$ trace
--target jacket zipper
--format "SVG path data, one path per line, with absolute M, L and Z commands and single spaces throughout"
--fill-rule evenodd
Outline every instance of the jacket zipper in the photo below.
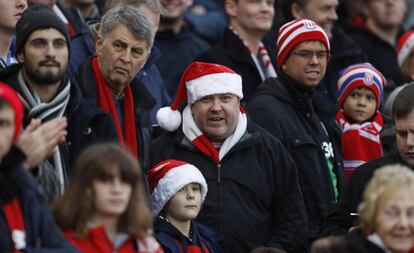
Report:
M 220 183 L 221 183 L 221 164 L 219 164 L 221 163 L 217 164 L 217 170 L 218 168 L 217 177 L 217 182 Z

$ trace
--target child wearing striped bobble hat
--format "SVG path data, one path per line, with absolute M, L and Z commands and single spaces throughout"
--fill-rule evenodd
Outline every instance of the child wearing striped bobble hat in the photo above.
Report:
M 356 168 L 366 162 L 383 156 L 382 146 L 379 134 L 383 126 L 383 119 L 379 109 L 383 94 L 383 87 L 386 81 L 383 75 L 369 63 L 353 64 L 342 71 L 341 72 L 338 81 L 338 104 L 340 109 L 337 114 L 336 122 L 342 131 L 342 152 L 346 178 L 349 179 Z

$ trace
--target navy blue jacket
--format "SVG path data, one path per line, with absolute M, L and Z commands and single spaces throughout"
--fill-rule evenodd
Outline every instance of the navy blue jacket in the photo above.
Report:
M 161 52 L 162 60 L 157 61 L 156 64 L 164 81 L 168 94 L 171 98 L 175 98 L 177 89 L 181 76 L 188 65 L 194 61 L 199 54 L 207 50 L 210 46 L 207 42 L 202 39 L 195 33 L 192 30 L 190 26 L 184 26 L 177 34 L 172 31 L 167 31 L 157 32 L 155 39 L 154 44 Z
M 183 253 L 179 247 L 176 241 L 180 242 L 183 247 L 184 253 L 187 253 L 187 247 L 184 245 L 193 245 L 201 247 L 202 243 L 206 246 L 210 253 L 217 253 L 221 252 L 221 247 L 219 243 L 220 240 L 218 235 L 212 230 L 200 224 L 195 222 L 191 222 L 192 234 L 191 241 L 186 237 L 176 228 L 171 224 L 160 217 L 156 217 L 154 225 L 155 237 L 161 245 L 165 253 Z
M 77 253 L 78 251 L 70 246 L 63 236 L 56 225 L 52 216 L 42 196 L 36 183 L 30 174 L 22 167 L 18 164 L 25 160 L 25 156 L 17 149 L 12 149 L 0 164 L 0 184 L 10 184 L 18 190 L 16 191 L 22 210 L 26 234 L 26 247 L 23 251 L 29 253 L 34 252 L 57 253 Z M 11 252 L 13 245 L 11 239 L 9 228 L 6 222 L 5 216 L 3 212 L 3 207 L 0 210 L 0 252 Z M 0 195 L 0 202 L 1 206 L 5 203 L 4 196 L 5 195 L 4 188 L 1 188 Z

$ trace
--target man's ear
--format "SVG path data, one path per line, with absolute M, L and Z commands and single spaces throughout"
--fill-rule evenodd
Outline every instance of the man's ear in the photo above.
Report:
M 17 54 L 17 59 L 20 64 L 23 64 L 25 60 L 24 53 L 23 52 L 19 52 L 21 53 Z
M 235 0 L 225 0 L 224 5 L 227 15 L 232 18 L 236 16 L 237 16 L 237 12 L 236 8 L 237 2 L 236 4 Z
M 284 71 L 288 70 L 287 69 L 287 65 L 284 63 L 283 65 L 282 63 L 281 69 Z
M 293 17 L 297 19 L 300 18 L 305 18 L 305 13 L 302 7 L 300 7 L 297 3 L 293 3 L 291 6 L 290 10 Z
M 100 56 L 101 54 L 102 49 L 103 45 L 104 42 L 102 37 L 100 36 L 102 35 L 98 35 L 96 41 L 96 55 Z

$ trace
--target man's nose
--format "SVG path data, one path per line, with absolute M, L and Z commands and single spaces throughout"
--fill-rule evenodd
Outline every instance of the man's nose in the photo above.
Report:
M 131 56 L 132 58 L 131 51 L 130 49 L 126 49 L 123 53 L 121 57 L 122 60 L 127 63 L 131 62 Z

